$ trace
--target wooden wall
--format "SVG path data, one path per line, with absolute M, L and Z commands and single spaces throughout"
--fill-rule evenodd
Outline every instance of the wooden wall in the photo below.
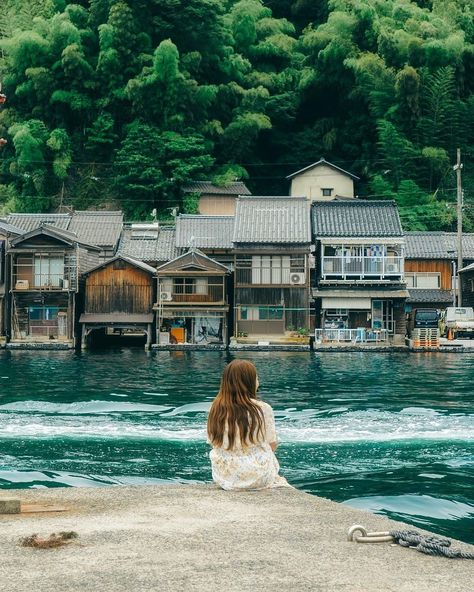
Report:
M 450 260 L 411 260 L 405 259 L 405 272 L 420 272 L 441 273 L 441 283 L 440 288 L 446 290 L 451 290 L 452 265 Z
M 110 262 L 107 266 L 94 271 L 86 278 L 85 313 L 109 313 L 116 312 L 141 314 L 151 312 L 153 304 L 153 288 L 154 278 L 147 272 L 120 260 Z
M 460 274 L 461 278 L 461 292 L 462 304 L 463 306 L 474 307 L 474 271 L 465 272 Z

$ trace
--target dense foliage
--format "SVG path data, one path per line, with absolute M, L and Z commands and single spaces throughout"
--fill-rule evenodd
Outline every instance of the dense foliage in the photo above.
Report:
M 0 135 L 9 141 L 0 153 L 0 209 L 43 211 L 66 205 L 77 207 L 123 206 L 129 217 L 144 218 L 154 207 L 164 211 L 180 202 L 180 187 L 190 179 L 212 178 L 223 185 L 236 178 L 245 179 L 255 194 L 287 194 L 285 175 L 323 157 L 362 177 L 356 191 L 361 197 L 397 199 L 406 229 L 453 229 L 455 224 L 455 179 L 452 167 L 457 146 L 463 149 L 466 227 L 474 231 L 474 153 L 474 11 L 472 0 L 153 0 L 79 0 L 74 5 L 63 0 L 2 0 L 0 7 L 0 78 L 7 101 L 0 109 Z

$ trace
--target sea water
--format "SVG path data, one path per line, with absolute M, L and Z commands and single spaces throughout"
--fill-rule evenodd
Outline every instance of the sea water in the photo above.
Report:
M 238 353 L 256 363 L 261 384 L 259 395 L 274 407 L 280 444 L 277 453 L 283 475 L 299 489 L 474 543 L 474 356 L 449 354 L 315 353 Z M 72 352 L 0 352 L 0 488 L 32 488 L 211 481 L 211 475 L 205 433 L 207 410 L 218 389 L 222 369 L 234 355 L 221 352 L 173 352 L 147 353 L 140 350 L 126 348 L 77 354 Z

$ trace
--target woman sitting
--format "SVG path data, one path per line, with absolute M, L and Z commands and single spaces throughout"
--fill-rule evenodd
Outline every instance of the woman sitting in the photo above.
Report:
M 273 410 L 268 404 L 256 398 L 259 383 L 255 366 L 247 360 L 234 360 L 224 369 L 219 392 L 211 406 L 207 423 L 208 441 L 213 447 L 210 453 L 213 480 L 224 490 L 251 490 L 285 486 L 289 486 L 286 480 L 278 475 L 280 466 L 274 454 L 277 447 L 277 440 Z

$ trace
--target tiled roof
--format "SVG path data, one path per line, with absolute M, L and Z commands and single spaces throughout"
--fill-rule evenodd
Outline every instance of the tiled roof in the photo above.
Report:
M 238 198 L 237 203 L 235 220 L 236 220 L 233 238 L 234 243 L 274 244 L 279 243 L 311 243 L 310 216 L 310 202 L 304 198 L 294 197 L 275 197 L 260 197 Z
M 458 271 L 463 272 L 474 271 L 474 263 L 473 263 L 469 265 L 468 265 L 460 270 Z
M 286 179 L 290 179 L 300 174 L 318 166 L 323 165 L 327 166 L 344 174 L 350 177 L 354 180 L 359 180 L 359 177 L 341 168 L 334 164 L 327 161 L 322 157 L 320 160 L 309 165 L 287 176 Z
M 141 261 L 124 255 L 118 254 L 112 258 L 107 260 L 92 268 L 87 271 L 84 275 L 89 275 L 97 270 L 105 267 L 118 260 L 122 260 L 138 268 L 151 274 L 154 274 L 156 270 L 155 268 Z
M 406 251 L 405 255 L 407 259 L 455 259 L 457 256 L 457 234 L 453 232 L 405 232 Z M 464 233 L 462 239 L 463 259 L 474 259 L 474 233 Z
M 194 215 L 181 215 L 177 218 L 176 225 L 176 246 L 179 248 L 189 248 L 194 247 L 200 249 L 230 249 L 233 247 L 232 238 L 234 227 L 234 216 L 216 216 Z
M 409 289 L 410 295 L 406 303 L 453 303 L 453 294 L 450 290 L 432 289 L 413 289 Z
M 114 248 L 119 240 L 123 224 L 123 213 L 120 211 L 77 211 L 72 214 L 71 222 L 68 229 L 76 234 L 79 240 L 90 244 L 94 244 L 103 247 Z
M 183 192 L 188 193 L 213 194 L 218 195 L 232 195 L 236 196 L 241 195 L 251 195 L 251 193 L 243 182 L 234 182 L 224 186 L 219 186 L 214 184 L 210 181 L 194 181 L 183 187 Z
M 130 227 L 124 227 L 118 249 L 118 254 L 142 261 L 152 263 L 165 262 L 175 258 L 178 252 L 175 245 L 175 228 L 160 228 L 157 239 L 142 237 L 140 236 L 134 237 Z
M 312 214 L 313 232 L 316 238 L 325 237 L 402 237 L 403 233 L 396 204 L 394 201 L 358 200 L 352 201 L 342 201 L 312 202 Z
M 24 231 L 23 230 L 5 221 L 1 220 L 0 221 L 0 232 L 11 234 L 20 234 Z
M 64 230 L 68 230 L 71 218 L 71 214 L 47 214 L 43 213 L 37 214 L 17 213 L 13 213 L 7 216 L 7 222 L 12 225 L 15 226 L 25 232 L 28 232 L 38 227 L 42 224 L 46 224 Z

